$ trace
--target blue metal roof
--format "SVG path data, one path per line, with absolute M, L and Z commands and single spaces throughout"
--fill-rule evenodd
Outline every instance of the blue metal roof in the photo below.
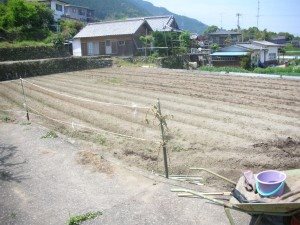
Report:
M 210 55 L 212 56 L 244 56 L 248 54 L 248 52 L 216 52 L 212 54 Z

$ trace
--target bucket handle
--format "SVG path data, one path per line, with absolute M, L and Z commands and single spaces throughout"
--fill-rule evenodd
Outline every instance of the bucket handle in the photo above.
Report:
M 260 195 L 265 197 L 269 197 L 273 195 L 281 189 L 285 184 L 285 182 L 282 182 L 276 189 L 271 192 L 267 193 L 262 192 L 259 187 L 258 182 L 256 182 L 256 189 Z

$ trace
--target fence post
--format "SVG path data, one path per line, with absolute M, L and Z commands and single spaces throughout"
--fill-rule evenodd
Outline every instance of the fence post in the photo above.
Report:
M 26 115 L 28 122 L 30 120 L 29 115 L 28 108 L 26 102 L 26 98 L 24 89 L 23 80 L 20 76 L 20 78 L 22 89 L 23 97 L 24 101 L 23 105 L 26 111 Z
M 169 177 L 168 166 L 167 155 L 167 151 L 165 139 L 164 124 L 164 123 L 161 111 L 161 106 L 159 98 L 157 101 L 157 108 L 159 116 L 160 126 L 161 130 L 162 142 L 163 153 L 164 161 L 165 173 L 167 180 Z

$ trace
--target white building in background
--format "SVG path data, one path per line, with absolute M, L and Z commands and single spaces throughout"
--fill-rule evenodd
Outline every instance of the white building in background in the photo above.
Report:
M 283 46 L 266 41 L 252 41 L 248 43 L 237 43 L 237 44 L 222 48 L 218 51 L 211 54 L 212 62 L 214 66 L 240 66 L 240 62 L 243 57 L 249 55 L 251 56 L 251 64 L 255 66 L 263 66 L 274 65 L 278 64 L 279 52 L 279 48 Z
M 54 17 L 55 21 L 59 20 L 65 13 L 65 7 L 68 3 L 61 0 L 39 0 L 39 2 L 46 3 L 51 9 L 54 13 Z
M 94 10 L 88 9 L 90 8 L 80 6 L 72 5 L 62 0 L 39 0 L 39 2 L 47 4 L 49 8 L 53 11 L 54 18 L 55 22 L 61 19 L 68 19 L 77 20 L 85 22 L 93 22 L 94 20 Z

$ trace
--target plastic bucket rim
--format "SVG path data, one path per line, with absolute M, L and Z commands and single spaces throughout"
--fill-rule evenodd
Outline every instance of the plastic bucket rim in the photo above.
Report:
M 285 181 L 287 176 L 286 175 L 285 173 L 277 170 L 265 170 L 267 171 L 263 171 L 259 173 L 255 176 L 256 181 L 262 184 L 266 184 L 269 185 L 273 184 L 277 184 L 281 183 Z M 263 173 L 267 173 L 265 172 L 274 172 L 279 173 L 283 175 L 283 179 L 280 181 L 279 181 L 272 183 L 262 181 L 258 179 L 258 176 Z

